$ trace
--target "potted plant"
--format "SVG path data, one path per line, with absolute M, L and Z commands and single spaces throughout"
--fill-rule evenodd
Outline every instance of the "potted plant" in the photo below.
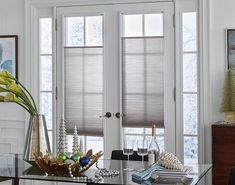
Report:
M 224 113 L 224 118 L 226 122 L 230 123 L 234 123 L 235 121 L 235 80 L 233 74 L 231 70 L 229 70 L 226 72 L 225 83 L 224 81 L 223 97 L 221 105 L 220 111 Z
M 13 102 L 19 105 L 25 109 L 30 114 L 30 118 L 26 140 L 24 154 L 24 159 L 29 162 L 34 162 L 36 157 L 37 156 L 41 154 L 39 153 L 44 153 L 51 152 L 49 143 L 49 139 L 44 115 L 39 114 L 38 109 L 34 100 L 31 94 L 15 77 L 5 70 L 1 72 L 0 73 L 0 102 Z

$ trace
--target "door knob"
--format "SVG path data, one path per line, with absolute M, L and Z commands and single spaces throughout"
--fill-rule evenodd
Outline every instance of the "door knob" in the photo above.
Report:
M 122 114 L 119 112 L 118 112 L 115 114 L 116 118 L 119 118 L 124 116 L 124 114 Z
M 103 117 L 109 118 L 113 115 L 109 112 L 106 112 L 105 115 L 99 116 L 101 118 L 105 118 Z
M 116 118 L 120 118 L 120 116 L 121 116 L 119 112 L 118 112 L 115 114 Z
M 110 118 L 112 115 L 110 112 L 106 112 L 105 117 Z

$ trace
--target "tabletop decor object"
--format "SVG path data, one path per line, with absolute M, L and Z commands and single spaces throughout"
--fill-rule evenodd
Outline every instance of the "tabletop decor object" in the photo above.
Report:
M 109 170 L 105 168 L 99 168 L 98 164 L 98 160 L 96 163 L 96 168 L 99 170 L 95 172 L 95 178 L 96 176 L 99 180 L 99 178 L 110 177 L 114 177 L 119 175 L 121 173 L 117 170 Z
M 160 154 L 158 162 L 160 165 L 167 169 L 174 170 L 183 170 L 184 168 L 183 164 L 179 161 L 179 159 L 173 154 L 168 152 L 164 152 Z
M 13 102 L 19 105 L 29 112 L 30 116 L 30 117 L 27 134 L 24 152 L 24 159 L 28 162 L 33 163 L 35 160 L 35 156 L 39 155 L 41 153 L 45 154 L 47 152 L 51 152 L 50 147 L 48 134 L 44 115 L 39 114 L 36 104 L 32 96 L 28 90 L 11 74 L 8 71 L 4 70 L 0 73 L 0 102 Z
M 77 128 L 75 124 L 73 139 L 73 144 L 72 146 L 73 154 L 79 153 L 77 152 L 81 151 L 80 147 L 79 146 L 79 139 L 77 131 Z
M 162 170 L 165 168 L 161 166 L 160 165 L 156 163 L 152 165 L 148 168 L 142 171 L 138 172 L 132 174 L 132 180 L 139 182 L 146 181 L 150 178 L 151 178 L 152 173 L 157 170 Z
M 224 118 L 226 122 L 230 123 L 234 123 L 235 121 L 235 81 L 232 70 L 230 68 L 226 73 L 225 82 L 224 80 L 223 98 L 221 104 L 220 111 L 224 113 Z
M 46 154 L 46 155 L 41 154 L 41 155 L 37 157 L 36 162 L 37 166 L 48 175 L 74 177 L 78 177 L 80 176 L 94 164 L 103 154 L 101 151 L 95 154 L 92 154 L 92 150 L 89 150 L 86 154 L 80 153 L 80 158 L 79 160 L 75 160 L 74 161 L 72 157 L 66 156 L 65 158 L 61 158 L 61 156 L 59 155 Z
M 58 143 L 58 153 L 66 153 L 68 152 L 67 141 L 66 123 L 64 119 L 62 118 L 61 118 L 59 126 L 59 130 Z

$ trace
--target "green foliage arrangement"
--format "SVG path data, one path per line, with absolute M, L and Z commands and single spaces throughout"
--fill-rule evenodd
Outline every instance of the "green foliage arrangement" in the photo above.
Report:
M 235 112 L 235 80 L 233 74 L 231 70 L 228 70 L 226 74 L 225 83 L 224 81 L 223 97 L 220 110 L 222 112 Z
M 38 115 L 38 110 L 34 100 L 32 96 L 26 88 L 12 75 L 7 71 L 6 70 L 2 70 L 4 71 L 0 72 L 0 93 L 3 95 L 0 95 L 0 102 L 13 102 L 19 105 L 29 112 L 31 116 Z

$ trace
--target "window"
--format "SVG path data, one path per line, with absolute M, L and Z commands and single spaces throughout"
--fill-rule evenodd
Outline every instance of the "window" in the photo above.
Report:
M 110 27 L 114 27 L 116 30 L 108 29 L 108 32 L 116 35 L 114 39 L 115 44 L 108 48 L 109 57 L 107 61 L 112 61 L 109 56 L 116 56 L 118 59 L 119 49 L 117 43 L 120 35 L 121 40 L 129 41 L 135 37 L 141 38 L 143 42 L 144 38 L 158 37 L 169 38 L 169 34 L 165 35 L 168 30 L 172 28 L 171 19 L 174 12 L 174 8 L 169 8 L 173 3 L 142 3 L 111 5 L 95 5 L 71 7 L 66 7 L 66 3 L 64 3 L 65 7 L 57 7 L 57 25 L 62 24 L 58 20 L 58 9 L 64 9 L 63 15 L 65 15 L 65 27 L 60 25 L 64 30 L 65 37 L 56 44 L 63 43 L 63 48 L 70 56 L 71 52 L 80 48 L 86 56 L 88 49 L 96 49 L 100 46 L 100 50 L 108 44 L 104 41 L 106 36 L 109 41 L 113 42 L 113 37 L 109 35 L 107 36 L 104 28 L 110 20 L 115 22 L 111 22 Z M 175 85 L 180 88 L 180 98 L 182 98 L 182 107 L 176 116 L 183 115 L 182 120 L 180 117 L 180 123 L 183 128 L 180 132 L 180 141 L 183 141 L 184 148 L 181 143 L 176 141 L 180 149 L 179 155 L 184 155 L 185 162 L 198 162 L 198 141 L 199 100 L 199 91 L 198 87 L 199 79 L 198 49 L 197 30 L 197 1 L 194 0 L 190 1 L 186 0 L 181 2 L 175 2 L 176 8 L 176 18 L 179 14 L 180 26 L 177 25 L 176 32 L 182 32 L 182 35 L 177 35 L 176 39 L 182 38 L 180 49 L 176 51 L 181 57 L 180 62 L 182 66 L 179 73 L 172 75 L 180 76 L 180 83 L 183 87 Z M 31 35 L 31 41 L 35 43 L 29 47 L 31 53 L 37 47 L 38 54 L 32 58 L 38 57 L 39 64 L 40 82 L 40 108 L 42 113 L 46 114 L 49 133 L 51 144 L 52 142 L 52 132 L 55 136 L 56 121 L 53 115 L 55 108 L 53 100 L 55 85 L 53 77 L 53 68 L 52 41 L 52 20 L 53 11 L 52 7 L 48 8 L 51 12 L 45 16 L 43 8 L 39 7 L 34 4 L 31 8 L 37 10 L 38 15 L 34 14 L 33 11 L 28 11 L 32 18 L 29 23 L 31 24 L 28 31 Z M 173 128 L 158 128 L 157 132 L 160 148 L 169 150 L 175 146 L 167 146 L 175 141 L 176 138 L 174 134 L 179 135 L 172 124 Z M 125 138 L 140 139 L 149 138 L 151 134 L 151 129 L 147 128 L 133 126 L 126 126 L 123 130 Z M 87 136 L 82 136 L 85 148 L 92 148 L 97 146 L 101 150 L 106 143 L 107 139 L 103 140 L 103 136 Z M 36 25 L 39 32 L 39 40 L 35 39 L 35 30 L 30 30 Z M 113 108 L 111 112 L 114 114 L 120 110 Z M 115 103 L 118 104 L 120 99 L 119 94 L 116 93 L 118 97 Z M 118 15 L 121 11 L 121 24 L 119 24 L 119 19 Z M 127 74 L 127 80 L 131 80 L 131 74 Z M 174 64 L 167 66 L 169 70 L 173 68 Z M 38 25 L 33 23 L 33 20 L 38 20 L 39 17 Z M 100 21 L 102 16 L 102 26 L 97 26 Z M 68 135 L 71 145 L 72 135 Z M 140 87 L 135 86 L 132 93 Z M 118 29 L 122 35 L 115 33 Z M 103 106 L 104 112 L 98 116 L 103 115 L 106 110 Z M 117 71 L 118 65 L 112 71 Z M 173 36 L 169 40 L 174 42 Z M 141 108 L 145 109 L 144 102 Z M 174 62 L 174 57 L 169 59 Z M 168 115 L 163 118 L 168 120 Z M 174 125 L 175 120 L 170 120 Z M 56 138 L 55 139 L 52 143 L 56 144 Z M 63 35 L 57 35 L 57 39 Z M 144 71 L 137 71 L 141 73 L 142 75 Z M 111 63 L 116 64 L 117 60 Z M 116 49 L 116 54 L 112 53 Z M 140 55 L 144 56 L 144 51 Z M 106 102 L 102 105 L 106 107 Z M 108 98 L 109 100 L 117 97 Z M 109 16 L 104 18 L 105 14 Z M 169 140 L 169 136 L 173 138 Z M 171 152 L 175 152 L 173 148 Z M 57 3 L 54 3 L 55 8 Z M 123 104 L 121 99 L 120 104 Z M 72 125 L 70 130 L 73 130 Z M 184 154 L 181 153 L 184 149 Z M 126 110 L 129 111 L 128 106 Z M 171 12 L 168 14 L 164 13 Z
M 164 41 L 163 18 L 163 13 L 154 13 L 150 14 L 123 14 L 122 17 L 123 22 L 122 51 L 122 107 L 123 115 L 122 124 L 124 128 L 124 135 L 126 140 L 141 140 L 146 139 L 150 141 L 151 135 L 151 129 L 146 127 L 151 127 L 152 124 L 156 124 L 158 127 L 163 127 L 164 121 L 164 80 L 163 67 L 164 49 L 163 45 Z M 159 128 L 157 134 L 158 143 L 162 151 L 164 150 L 164 128 Z
M 39 18 L 39 60 L 40 78 L 39 76 L 40 82 L 40 109 L 41 113 L 45 115 L 50 142 L 50 145 L 52 149 L 53 137 L 53 128 L 54 130 L 53 121 L 54 123 L 53 116 L 53 65 L 52 44 L 52 18 L 50 17 L 42 17 L 44 18 Z
M 197 12 L 186 12 L 182 14 L 182 44 L 183 78 L 183 90 L 182 88 L 183 96 L 183 120 L 184 126 L 183 124 L 184 132 L 184 162 L 189 163 L 198 163 L 198 104 L 198 66 L 197 35 Z
M 78 133 L 82 138 L 84 142 L 84 150 L 92 148 L 94 152 L 103 151 L 103 132 L 102 119 L 99 118 L 103 111 L 103 16 L 97 15 L 89 16 L 65 17 L 65 27 L 66 28 L 65 35 L 64 58 L 64 105 L 64 113 L 67 124 L 68 142 L 69 143 L 68 147 L 69 151 L 72 151 L 72 135 L 74 130 L 74 126 L 77 125 L 78 129 Z

